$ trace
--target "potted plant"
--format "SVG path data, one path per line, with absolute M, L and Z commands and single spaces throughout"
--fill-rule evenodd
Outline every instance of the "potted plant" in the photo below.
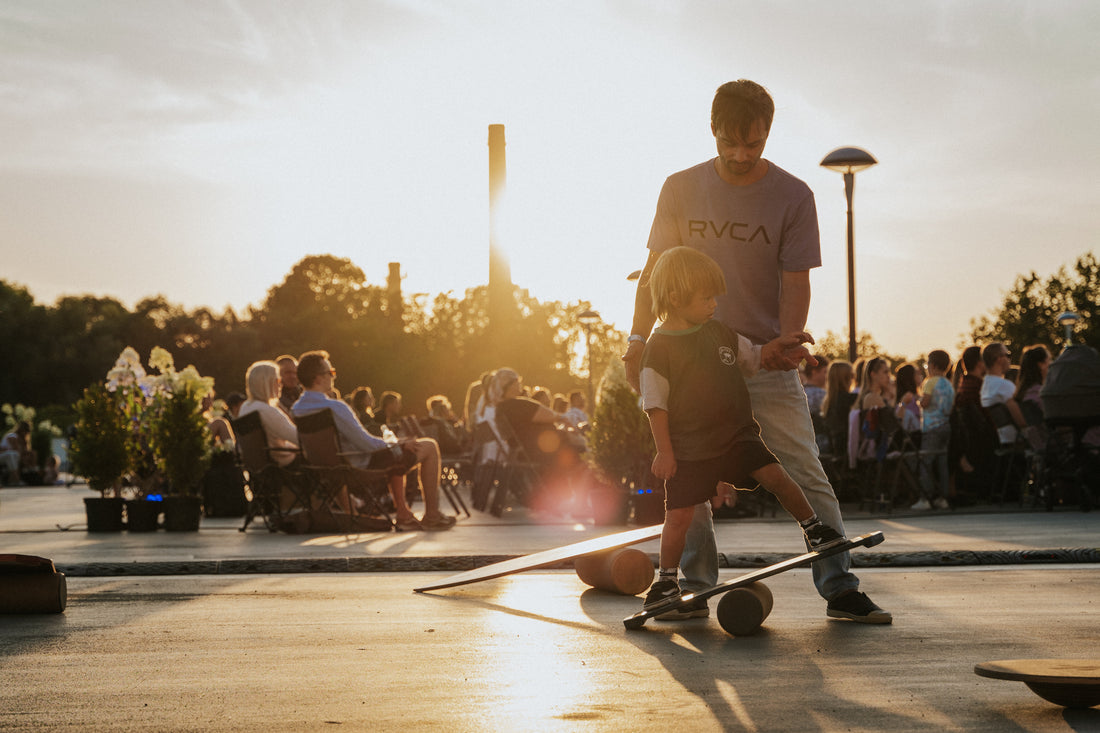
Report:
M 123 528 L 122 515 L 123 504 L 122 491 L 122 478 L 129 465 L 127 446 L 129 427 L 118 405 L 117 395 L 101 383 L 88 388 L 74 406 L 78 416 L 75 433 L 72 440 L 72 460 L 75 471 L 86 478 L 90 487 L 100 492 L 100 497 L 89 497 L 85 499 L 88 532 L 119 531 Z
M 127 427 L 127 449 L 128 469 L 123 482 L 130 496 L 125 499 L 126 527 L 129 532 L 151 532 L 157 529 L 162 508 L 159 492 L 160 479 L 149 444 L 148 410 L 159 388 L 156 378 L 147 375 L 137 351 L 127 346 L 120 354 L 114 366 L 107 374 L 106 387 L 116 395 L 116 403 Z
M 659 498 L 661 515 L 654 521 L 647 509 L 651 501 L 650 467 L 654 453 L 653 442 L 647 417 L 640 407 L 637 396 L 626 381 L 625 370 L 620 360 L 611 360 L 601 382 L 597 402 L 592 416 L 591 428 L 587 437 L 593 462 L 606 481 L 605 486 L 589 493 L 596 523 L 625 523 L 632 503 L 634 508 L 636 522 L 650 524 L 663 522 L 663 496 Z
M 164 498 L 164 528 L 171 531 L 194 531 L 198 529 L 202 510 L 200 493 L 202 479 L 210 464 L 212 447 L 202 407 L 203 399 L 213 391 L 213 378 L 200 376 L 194 366 L 189 366 L 179 373 L 175 370 L 172 356 L 163 348 L 155 347 L 150 357 L 149 365 L 159 371 L 154 398 L 146 413 L 149 432 L 149 440 L 157 467 L 168 481 L 168 492 Z

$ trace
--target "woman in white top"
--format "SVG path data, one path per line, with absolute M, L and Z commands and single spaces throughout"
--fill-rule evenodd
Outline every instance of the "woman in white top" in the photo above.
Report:
M 252 364 L 246 372 L 246 390 L 248 399 L 241 406 L 239 417 L 254 412 L 258 412 L 270 448 L 276 449 L 283 448 L 297 450 L 297 428 L 284 412 L 276 406 L 281 390 L 281 382 L 278 366 L 272 361 L 259 361 Z M 287 450 L 273 450 L 271 455 L 278 465 L 284 466 L 292 462 L 298 453 Z

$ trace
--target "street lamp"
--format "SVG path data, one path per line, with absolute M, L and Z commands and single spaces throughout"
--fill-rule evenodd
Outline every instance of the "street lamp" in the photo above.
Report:
M 1079 319 L 1078 313 L 1070 312 L 1062 312 L 1057 318 L 1057 323 L 1063 327 L 1065 335 L 1065 346 L 1069 347 L 1072 343 L 1074 327 Z
M 843 174 L 847 204 L 847 243 L 849 338 L 849 361 L 853 363 L 857 359 L 855 305 L 855 280 L 852 200 L 854 185 L 854 174 L 876 164 L 877 160 L 868 152 L 858 148 L 846 147 L 834 150 L 821 161 L 820 165 Z
M 576 316 L 578 322 L 584 327 L 586 335 L 587 361 L 587 392 L 589 411 L 593 410 L 594 400 L 592 376 L 592 327 L 601 321 L 599 313 L 593 310 L 586 310 Z

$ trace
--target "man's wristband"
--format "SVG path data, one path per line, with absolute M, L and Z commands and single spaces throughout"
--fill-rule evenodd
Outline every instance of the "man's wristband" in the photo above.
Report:
M 628 345 L 634 343 L 640 343 L 644 345 L 646 342 L 646 337 L 639 334 L 631 334 L 628 338 Z

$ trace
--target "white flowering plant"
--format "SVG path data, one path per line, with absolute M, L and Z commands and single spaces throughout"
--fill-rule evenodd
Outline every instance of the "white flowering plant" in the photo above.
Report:
M 126 346 L 108 373 L 103 384 L 90 387 L 76 407 L 80 416 L 74 441 L 74 458 L 78 471 L 89 479 L 89 483 L 105 494 L 121 495 L 122 479 L 126 478 L 136 494 L 149 493 L 167 479 L 174 493 L 195 494 L 210 462 L 210 440 L 202 408 L 203 399 L 213 391 L 213 378 L 201 376 L 193 365 L 177 372 L 172 355 L 162 347 L 154 347 L 149 358 L 150 375 L 135 349 Z M 124 466 L 115 477 L 121 452 Z
M 190 365 L 181 371 L 176 371 L 172 355 L 163 348 L 155 347 L 150 356 L 149 365 L 160 373 L 153 379 L 152 403 L 148 423 L 150 441 L 157 467 L 167 476 L 172 493 L 191 495 L 199 493 L 202 478 L 209 467 L 212 453 L 212 443 L 203 411 L 203 399 L 213 393 L 214 383 L 211 377 L 202 377 L 194 366 Z

